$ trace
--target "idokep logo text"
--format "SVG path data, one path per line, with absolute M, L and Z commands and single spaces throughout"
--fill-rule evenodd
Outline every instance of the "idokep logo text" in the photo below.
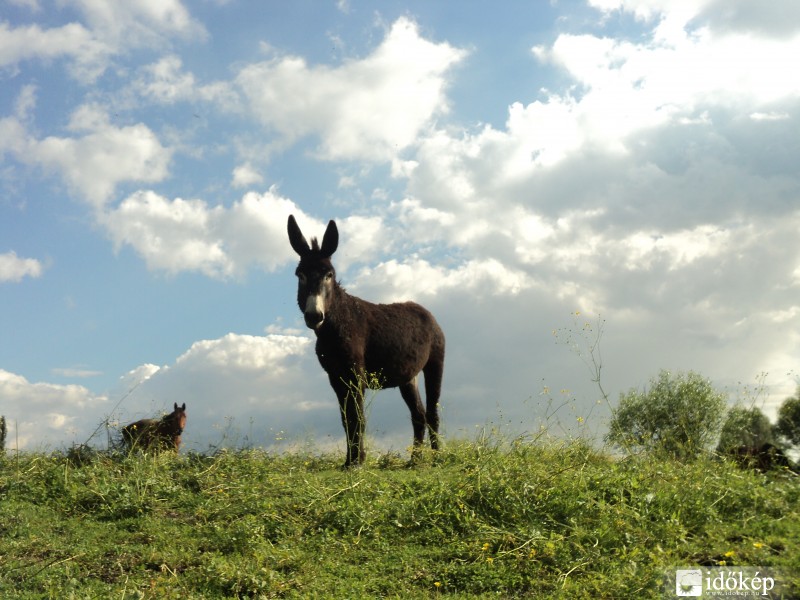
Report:
M 757 597 L 768 598 L 776 591 L 777 578 L 775 573 L 759 567 L 713 567 L 711 568 L 688 568 L 676 569 L 674 573 L 674 587 L 668 585 L 668 591 L 674 591 L 674 597 L 735 598 L 753 598 Z

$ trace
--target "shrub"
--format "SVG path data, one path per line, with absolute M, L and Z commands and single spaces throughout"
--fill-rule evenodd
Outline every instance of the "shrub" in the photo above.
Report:
M 767 443 L 774 443 L 773 429 L 770 422 L 760 409 L 753 407 L 748 409 L 737 405 L 729 410 L 723 424 L 717 449 L 718 452 L 724 453 L 743 446 L 751 448 L 758 448 Z
M 606 440 L 629 451 L 638 449 L 661 452 L 678 459 L 694 458 L 711 444 L 719 431 L 725 404 L 725 396 L 714 390 L 709 381 L 695 372 L 674 374 L 663 370 L 651 380 L 649 390 L 643 392 L 633 389 L 621 395 L 619 405 L 612 418 Z
M 775 428 L 778 434 L 784 438 L 791 444 L 796 446 L 800 446 L 800 387 L 798 387 L 794 397 L 787 398 L 783 403 L 779 410 L 777 423 Z

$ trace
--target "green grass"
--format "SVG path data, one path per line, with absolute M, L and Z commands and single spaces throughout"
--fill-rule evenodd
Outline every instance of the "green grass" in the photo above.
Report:
M 411 469 L 397 454 L 377 455 L 363 468 L 342 472 L 339 456 L 305 454 L 277 455 L 248 451 L 201 455 L 120 456 L 88 452 L 82 465 L 61 453 L 0 456 L 0 598 L 127 598 L 414 597 L 661 598 L 664 574 L 676 567 L 695 565 L 754 565 L 777 568 L 800 584 L 800 479 L 789 474 L 758 475 L 712 459 L 684 464 L 646 457 L 615 460 L 579 441 L 560 444 L 508 443 L 490 438 L 471 442 L 451 442 L 444 451 Z

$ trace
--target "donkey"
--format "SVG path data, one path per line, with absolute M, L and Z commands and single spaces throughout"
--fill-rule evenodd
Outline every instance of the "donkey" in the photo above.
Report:
M 173 412 L 164 416 L 160 419 L 143 419 L 123 427 L 122 432 L 123 443 L 131 450 L 136 448 L 144 450 L 165 450 L 172 449 L 178 452 L 181 442 L 181 435 L 185 427 L 187 418 L 185 402 L 180 408 L 175 402 Z
M 382 388 L 399 387 L 401 395 L 410 410 L 414 436 L 412 459 L 418 455 L 427 427 L 431 446 L 434 450 L 439 448 L 439 415 L 438 408 L 444 364 L 445 336 L 431 312 L 416 303 L 375 304 L 348 294 L 337 280 L 331 258 L 338 246 L 338 228 L 332 219 L 328 224 L 320 246 L 315 238 L 308 244 L 292 214 L 288 219 L 288 235 L 291 246 L 300 257 L 296 273 L 298 280 L 297 300 L 306 324 L 317 335 L 316 354 L 338 399 L 347 445 L 345 467 L 362 463 L 366 456 L 364 437 L 365 423 L 364 394 L 369 381 L 377 375 L 377 386 Z M 417 384 L 417 375 L 424 372 L 426 408 L 422 405 Z

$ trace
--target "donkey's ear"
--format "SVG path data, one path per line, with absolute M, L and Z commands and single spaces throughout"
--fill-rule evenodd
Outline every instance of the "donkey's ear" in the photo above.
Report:
M 181 410 L 184 411 L 185 411 L 186 407 L 186 403 L 184 402 L 181 407 Z
M 310 247 L 306 239 L 303 235 L 293 215 L 289 215 L 288 220 L 287 227 L 290 243 L 295 252 L 302 257 L 306 255 L 310 251 Z
M 174 403 L 174 410 L 176 411 L 178 410 L 178 406 L 177 403 Z
M 326 258 L 330 257 L 336 250 L 338 246 L 338 230 L 335 221 L 330 220 L 323 237 L 321 249 L 321 254 Z

